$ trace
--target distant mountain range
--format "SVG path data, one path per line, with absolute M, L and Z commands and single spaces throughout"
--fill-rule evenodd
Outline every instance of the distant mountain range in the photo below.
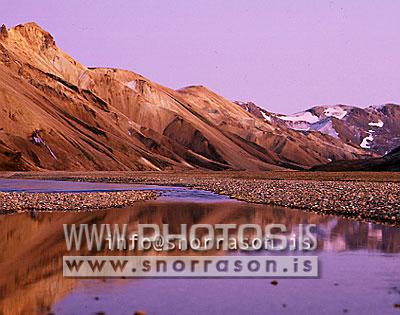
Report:
M 393 105 L 364 109 L 346 106 L 315 107 L 302 113 L 289 116 L 270 113 L 251 103 L 234 103 L 202 86 L 193 86 L 174 91 L 133 72 L 111 68 L 87 68 L 58 48 L 52 35 L 32 22 L 7 29 L 3 24 L 0 34 L 0 170 L 172 170 L 195 169 L 218 170 L 263 170 L 306 169 L 335 161 L 361 159 L 382 154 L 399 145 L 399 106 Z
M 267 122 L 299 131 L 317 131 L 329 135 L 346 143 L 369 151 L 379 155 L 383 155 L 388 153 L 400 144 L 400 105 L 392 104 L 387 104 L 362 108 L 346 105 L 322 106 L 315 106 L 305 111 L 290 115 L 285 115 L 268 112 L 261 108 L 250 102 L 235 102 L 256 117 L 263 119 Z

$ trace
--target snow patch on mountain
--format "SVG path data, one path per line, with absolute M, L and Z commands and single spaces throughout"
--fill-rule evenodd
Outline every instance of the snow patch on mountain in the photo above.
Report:
M 379 122 L 371 122 L 367 125 L 372 126 L 373 126 L 377 127 L 382 128 L 384 124 L 382 120 L 377 121 Z
M 309 129 L 310 130 L 318 131 L 325 134 L 329 135 L 335 138 L 339 139 L 339 135 L 332 125 L 332 120 L 328 118 L 320 121 L 311 125 Z
M 271 117 L 266 114 L 265 112 L 261 111 L 261 113 L 265 120 L 271 122 Z
M 291 115 L 280 115 L 276 117 L 282 120 L 289 121 L 298 122 L 302 121 L 310 123 L 314 123 L 319 121 L 319 117 L 311 113 L 312 112 L 304 111 L 306 112 L 301 112 Z
M 375 132 L 372 130 L 368 130 L 368 136 L 363 139 L 360 145 L 360 147 L 366 149 L 370 149 L 371 147 L 371 142 L 375 141 L 374 140 L 373 133 Z
M 343 108 L 339 106 L 335 106 L 333 107 L 329 107 L 325 109 L 324 114 L 325 116 L 330 117 L 334 117 L 339 119 L 343 119 L 347 114 L 347 111 Z

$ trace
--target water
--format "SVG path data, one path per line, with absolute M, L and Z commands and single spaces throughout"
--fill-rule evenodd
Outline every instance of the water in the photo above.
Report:
M 7 192 L 41 193 L 61 193 L 101 192 L 120 191 L 140 191 L 150 190 L 159 192 L 161 194 L 158 200 L 169 201 L 175 201 L 206 202 L 220 202 L 230 200 L 229 196 L 224 196 L 201 190 L 193 190 L 189 188 L 181 187 L 162 186 L 154 185 L 129 184 L 111 183 L 89 182 L 59 181 L 55 180 L 7 179 L 0 179 L 0 191 Z
M 56 314 L 131 314 L 142 309 L 147 314 L 302 314 L 399 314 L 400 310 L 394 307 L 400 300 L 400 229 L 386 226 L 364 223 L 328 216 L 322 216 L 301 211 L 234 201 L 211 193 L 174 187 L 160 187 L 154 186 L 150 189 L 159 189 L 163 195 L 159 200 L 138 203 L 132 208 L 103 210 L 88 212 L 26 213 L 0 216 L 0 314 L 39 314 L 52 312 Z M 264 225 L 271 223 L 283 223 L 292 231 L 299 224 L 315 223 L 318 227 L 318 249 L 316 253 L 319 257 L 321 271 L 318 279 L 277 279 L 278 285 L 271 285 L 271 279 L 119 279 L 109 280 L 67 279 L 62 277 L 62 256 L 66 254 L 62 225 L 74 223 L 117 223 L 134 225 L 138 223 L 170 223 L 173 229 L 177 229 L 181 223 L 191 224 L 200 223 L 252 223 Z M 77 191 L 86 191 L 88 183 L 58 183 L 59 188 L 66 184 L 66 190 Z M 26 189 L 40 189 L 34 183 L 18 183 L 19 190 L 23 184 Z M 90 189 L 111 190 L 111 184 L 100 184 Z M 140 187 L 125 184 L 125 189 Z M 210 255 L 223 255 L 219 250 Z M 114 189 L 122 188 L 116 184 L 112 184 Z M 13 188 L 8 181 L 8 189 Z
M 192 190 L 188 188 L 180 187 L 163 186 L 153 185 L 129 184 L 111 183 L 89 182 L 65 181 L 52 180 L 18 179 L 0 179 L 0 191 L 7 192 L 41 193 L 61 193 L 99 192 L 120 191 L 143 190 L 154 190 L 161 193 L 159 200 L 174 200 L 198 202 L 217 202 L 230 199 L 229 197 L 215 194 L 207 191 L 197 190 Z

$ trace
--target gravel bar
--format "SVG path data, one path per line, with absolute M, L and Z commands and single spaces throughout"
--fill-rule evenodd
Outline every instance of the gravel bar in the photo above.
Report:
M 146 184 L 182 186 L 206 190 L 225 195 L 244 201 L 300 209 L 317 213 L 351 218 L 356 220 L 396 226 L 400 226 L 400 173 L 368 173 L 358 172 L 350 173 L 276 172 L 260 172 L 256 173 L 246 172 L 194 172 L 131 172 L 67 173 L 17 173 L 7 174 L 8 178 L 60 179 L 64 180 Z
M 0 213 L 7 213 L 29 211 L 35 210 L 38 211 L 70 211 L 89 210 L 128 207 L 139 201 L 154 199 L 159 195 L 155 192 L 149 191 L 125 191 L 121 192 L 93 192 L 71 193 L 30 193 L 8 192 L 0 192 L 0 202 L 1 206 Z
M 280 179 L 251 178 L 250 176 L 235 173 L 231 174 L 207 173 L 194 174 L 186 173 L 177 174 L 171 173 L 138 173 L 119 175 L 91 174 L 67 176 L 62 176 L 65 180 L 123 183 L 133 183 L 178 186 L 182 186 L 206 190 L 225 195 L 244 201 L 300 209 L 325 215 L 334 215 L 364 221 L 396 226 L 400 226 L 400 183 L 397 179 L 397 174 L 393 175 L 395 181 L 383 181 L 382 174 L 378 181 L 373 181 L 374 174 L 369 174 L 367 180 L 355 176 L 353 180 L 305 179 L 295 179 L 291 180 L 284 177 Z M 310 173 L 310 177 L 314 174 Z

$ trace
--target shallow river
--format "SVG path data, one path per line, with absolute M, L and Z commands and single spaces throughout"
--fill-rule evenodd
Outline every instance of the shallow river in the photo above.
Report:
M 138 202 L 134 207 L 86 212 L 24 213 L 0 216 L 0 314 L 97 314 L 132 314 L 140 309 L 147 314 L 358 314 L 400 314 L 400 309 L 394 306 L 400 302 L 400 229 L 308 213 L 302 211 L 240 202 L 207 192 L 173 187 L 25 180 L 0 180 L 0 191 L 56 192 L 71 192 L 148 189 L 161 191 L 161 197 L 155 201 Z M 271 285 L 271 279 L 115 279 L 97 280 L 64 278 L 62 274 L 62 256 L 67 255 L 62 224 L 98 223 L 122 224 L 153 223 L 167 223 L 176 228 L 182 223 L 190 224 L 251 223 L 265 225 L 271 223 L 281 223 L 294 230 L 298 224 L 317 224 L 318 250 L 314 253 L 319 256 L 320 276 L 315 279 L 274 279 L 278 282 Z M 210 255 L 224 255 L 219 250 Z M 256 255 L 269 255 L 266 251 Z

